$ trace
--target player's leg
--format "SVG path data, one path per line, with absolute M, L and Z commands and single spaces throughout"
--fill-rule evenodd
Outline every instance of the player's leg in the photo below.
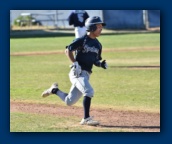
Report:
M 89 80 L 90 74 L 88 72 L 84 71 L 82 71 L 80 77 L 76 78 L 76 76 L 72 76 L 72 75 L 71 73 L 70 80 L 71 81 L 73 85 L 75 85 L 78 90 L 84 95 L 82 96 L 86 96 L 92 98 L 94 94 L 94 91 L 92 87 L 89 82 Z
M 46 89 L 42 94 L 43 99 L 44 98 L 49 96 L 53 94 L 55 94 L 59 96 L 64 102 L 65 100 L 65 99 L 68 94 L 64 92 L 63 93 L 60 89 L 59 91 L 58 84 L 57 83 L 53 83 L 50 88 Z
M 82 93 L 75 87 L 77 86 L 72 85 L 69 93 L 65 98 L 65 103 L 69 106 L 73 105 L 74 104 L 82 97 Z
M 86 28 L 87 27 L 83 27 L 81 28 L 80 29 L 80 37 L 85 35 L 87 33 Z
M 91 102 L 91 98 L 86 96 L 84 96 L 83 101 L 83 105 L 84 115 L 84 119 L 88 118 L 89 116 L 90 118 L 90 110 Z
M 80 98 L 82 97 L 82 93 L 73 85 L 71 87 L 69 94 L 66 93 L 62 91 L 58 88 L 58 84 L 57 83 L 53 83 L 50 88 L 46 89 L 42 94 L 42 98 L 43 96 L 44 98 L 53 94 L 54 94 L 60 97 L 61 100 L 65 102 L 68 106 L 70 106 L 76 103 L 79 99 Z
M 80 27 L 75 27 L 74 32 L 75 30 L 75 38 L 79 38 L 80 37 L 79 28 Z
M 70 79 L 73 84 L 74 85 L 75 85 L 78 90 L 82 93 L 84 97 L 83 100 L 84 118 L 81 120 L 80 124 L 85 125 L 85 124 L 88 125 L 97 125 L 100 123 L 97 121 L 93 120 L 92 116 L 91 118 L 90 116 L 90 112 L 91 100 L 94 94 L 94 91 L 92 87 L 89 82 L 89 78 L 90 76 L 87 71 L 82 71 L 81 76 L 78 78 L 72 77 L 71 75 Z
M 62 91 L 58 88 L 58 84 L 57 83 L 53 83 L 50 88 L 47 89 L 42 93 L 42 97 L 46 97 L 52 95 L 50 94 L 55 94 L 61 98 L 67 105 L 72 105 L 77 102 L 82 95 L 82 92 L 79 91 L 75 86 L 76 85 L 72 85 L 70 90 L 69 94 L 66 93 Z M 74 76 L 74 73 L 72 69 L 71 70 L 69 74 L 70 80 L 71 78 L 73 82 L 74 80 L 75 82 L 76 76 Z
M 75 27 L 75 38 L 79 38 L 85 35 L 86 33 L 86 27 Z

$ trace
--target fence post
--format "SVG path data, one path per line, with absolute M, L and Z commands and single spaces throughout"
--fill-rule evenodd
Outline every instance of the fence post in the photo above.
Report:
M 57 29 L 57 25 L 58 15 L 58 10 L 55 10 L 55 11 L 54 24 L 54 25 Z
M 143 21 L 146 29 L 149 29 L 149 25 L 148 16 L 148 10 L 143 10 Z

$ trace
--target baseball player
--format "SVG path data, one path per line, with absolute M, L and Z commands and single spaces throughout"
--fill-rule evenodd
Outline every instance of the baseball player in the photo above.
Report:
M 85 20 L 89 17 L 88 13 L 84 10 L 73 10 L 69 16 L 68 19 L 69 25 L 73 25 L 75 29 L 75 38 L 77 38 L 81 37 L 86 34 Z
M 65 52 L 67 56 L 71 62 L 72 63 L 70 72 L 69 73 L 69 77 L 72 84 L 72 85 L 68 94 L 60 90 L 57 83 L 51 84 L 53 85 L 42 93 L 42 97 L 46 97 L 52 94 L 56 94 L 58 96 L 69 106 L 73 105 L 74 104 L 83 96 L 83 104 L 84 116 L 80 123 L 82 125 L 92 125 L 94 126 L 99 124 L 99 122 L 95 120 L 90 116 L 90 112 L 91 100 L 92 99 L 94 95 L 94 91 L 89 81 L 92 70 L 93 65 L 107 69 L 107 65 L 106 60 L 101 61 L 102 59 L 101 54 L 102 50 L 102 46 L 101 44 L 96 37 L 97 37 L 101 34 L 102 28 L 106 25 L 98 16 L 94 16 L 87 19 L 85 23 L 88 33 L 84 36 L 80 38 L 75 39 L 71 44 L 66 47 L 66 51 Z M 73 52 L 75 52 L 75 56 L 74 54 Z

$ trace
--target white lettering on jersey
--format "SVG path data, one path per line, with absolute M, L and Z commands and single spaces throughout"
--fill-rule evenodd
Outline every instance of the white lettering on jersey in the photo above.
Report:
M 79 14 L 77 14 L 78 20 L 82 23 L 84 21 L 83 14 L 81 13 Z
M 81 51 L 84 53 L 93 52 L 98 54 L 99 50 L 93 46 L 94 47 L 90 47 L 87 45 L 85 45 L 83 50 Z

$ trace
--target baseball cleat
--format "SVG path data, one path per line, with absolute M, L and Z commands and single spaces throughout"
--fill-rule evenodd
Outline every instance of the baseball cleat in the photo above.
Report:
M 41 96 L 44 98 L 52 94 L 53 94 L 52 91 L 54 88 L 58 88 L 58 84 L 57 83 L 53 83 L 50 88 L 44 91 Z
M 91 117 L 87 117 L 89 118 L 83 119 L 81 120 L 80 124 L 83 125 L 87 125 L 94 126 L 99 125 L 99 122 L 92 119 L 94 118 Z

